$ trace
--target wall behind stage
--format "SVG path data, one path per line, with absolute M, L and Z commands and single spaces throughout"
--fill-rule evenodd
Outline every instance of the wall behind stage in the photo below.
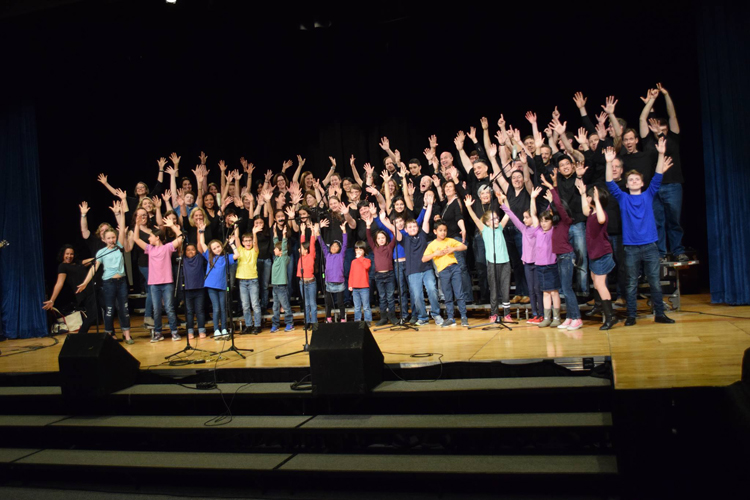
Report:
M 452 140 L 457 130 L 479 125 L 480 116 L 489 116 L 493 133 L 500 113 L 525 134 L 531 130 L 522 115 L 531 108 L 545 122 L 556 104 L 571 130 L 581 123 L 571 96 L 581 90 L 589 97 L 588 113 L 597 114 L 607 94 L 619 97 L 617 114 L 636 125 L 646 90 L 660 80 L 672 92 L 681 125 L 683 165 L 689 179 L 685 187 L 684 220 L 687 231 L 685 242 L 706 256 L 703 177 L 698 76 L 692 12 L 656 5 L 632 3 L 627 11 L 602 4 L 594 11 L 476 8 L 420 12 L 419 7 L 391 2 L 366 3 L 322 14 L 307 10 L 258 12 L 249 2 L 179 2 L 175 7 L 161 2 L 84 2 L 4 22 L 3 36 L 18 48 L 10 64 L 21 77 L 21 89 L 35 101 L 38 113 L 46 267 L 49 280 L 54 279 L 56 251 L 61 244 L 77 240 L 79 219 L 77 205 L 84 199 L 92 205 L 91 224 L 110 219 L 111 196 L 95 181 L 98 172 L 108 172 L 110 183 L 131 192 L 139 179 L 154 185 L 157 158 L 175 151 L 182 156 L 182 174 L 195 165 L 200 150 L 207 151 L 212 176 L 219 172 L 215 162 L 223 158 L 236 168 L 242 155 L 261 169 L 280 169 L 282 161 L 302 153 L 312 170 L 324 174 L 331 154 L 348 175 L 348 155 L 355 154 L 358 165 L 382 162 L 377 138 L 386 134 L 405 157 L 422 157 L 429 134 L 437 133 L 441 149 L 453 149 Z M 299 30 L 300 22 L 310 23 L 316 16 L 331 28 Z M 704 265 L 702 283 L 709 283 Z M 656 110 L 665 114 L 662 100 Z

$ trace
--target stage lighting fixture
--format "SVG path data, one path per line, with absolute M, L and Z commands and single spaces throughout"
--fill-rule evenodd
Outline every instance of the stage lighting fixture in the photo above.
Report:
M 166 3 L 171 4 L 176 4 L 177 2 L 177 0 L 166 0 Z

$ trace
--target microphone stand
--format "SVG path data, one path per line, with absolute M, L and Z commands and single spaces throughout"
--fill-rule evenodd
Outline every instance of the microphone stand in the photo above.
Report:
M 303 349 L 275 356 L 275 359 L 278 359 L 302 353 L 309 353 L 310 348 L 308 334 L 308 328 L 309 324 L 307 320 L 306 301 L 308 299 L 305 292 L 305 277 L 303 259 L 300 257 L 299 261 L 301 278 L 301 302 L 303 314 L 305 340 L 302 348 Z M 316 239 L 313 234 L 311 234 L 310 245 L 314 245 L 316 243 Z M 301 234 L 305 230 L 301 228 Z M 316 301 L 316 297 L 313 297 L 313 301 Z M 316 322 L 317 320 L 317 311 L 316 313 Z
M 399 262 L 397 258 L 394 260 L 398 285 L 400 294 L 400 299 L 402 311 L 400 318 L 397 325 L 391 327 L 390 326 L 390 331 L 397 331 L 410 330 L 419 331 L 419 328 L 409 323 L 404 321 L 403 314 L 404 301 L 403 300 L 402 286 L 399 269 Z M 389 327 L 386 326 L 374 329 L 376 331 L 387 328 Z M 398 257 L 398 251 L 396 250 L 396 254 Z M 393 238 L 397 237 L 394 233 Z M 395 230 L 398 231 L 398 229 L 394 227 Z
M 183 262 L 186 247 L 188 243 L 187 231 L 184 231 L 184 235 L 181 247 L 182 247 L 182 255 L 179 259 L 178 264 L 178 270 L 177 274 L 178 286 L 181 286 L 185 291 L 185 280 Z M 210 354 L 208 355 L 216 355 L 217 353 L 213 351 L 201 349 L 191 346 L 189 334 L 186 333 L 186 345 L 183 349 L 165 357 L 167 360 L 175 356 L 192 351 L 197 352 L 205 352 Z M 177 286 L 175 288 L 174 297 L 176 300 L 177 294 Z M 182 271 L 182 280 L 180 283 L 180 274 Z M 186 316 L 187 314 L 187 305 L 186 307 Z
M 227 299 L 225 302 L 225 312 L 227 316 L 231 343 L 230 347 L 217 353 L 220 357 L 222 353 L 230 352 L 234 352 L 244 359 L 247 357 L 240 351 L 249 352 L 254 352 L 254 349 L 241 349 L 236 347 L 234 335 L 234 320 L 231 314 L 232 286 L 230 276 L 230 269 L 228 255 L 226 251 L 229 240 L 228 241 L 229 232 L 233 230 L 234 225 L 228 229 L 224 223 L 224 237 L 225 241 L 223 245 L 225 265 L 225 272 Z

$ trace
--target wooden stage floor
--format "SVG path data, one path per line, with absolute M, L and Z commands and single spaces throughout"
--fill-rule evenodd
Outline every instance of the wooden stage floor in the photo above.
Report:
M 456 326 L 445 329 L 430 325 L 417 331 L 377 331 L 374 335 L 388 363 L 429 363 L 438 361 L 437 353 L 441 353 L 443 362 L 467 361 L 476 362 L 516 359 L 544 359 L 568 357 L 611 356 L 617 389 L 640 389 L 728 385 L 740 379 L 743 351 L 750 347 L 750 306 L 736 307 L 711 304 L 709 295 L 682 296 L 682 311 L 667 313 L 677 322 L 672 325 L 654 324 L 652 315 L 639 317 L 637 325 L 625 328 L 622 322 L 608 332 L 599 331 L 600 322 L 586 321 L 582 330 L 572 331 L 527 326 L 523 320 L 510 331 L 473 329 Z M 237 347 L 254 349 L 244 360 L 233 353 L 226 353 L 221 360 L 207 356 L 209 363 L 191 368 L 264 368 L 310 366 L 306 353 L 275 360 L 276 355 L 301 349 L 304 339 L 303 329 L 298 324 L 294 332 L 270 334 L 267 329 L 259 335 L 237 336 Z M 41 372 L 58 371 L 57 358 L 65 336 L 0 342 L 0 373 Z M 140 318 L 134 318 L 133 333 L 136 344 L 124 347 L 140 360 L 142 369 L 169 369 L 163 357 L 184 347 L 185 341 L 172 342 L 168 336 L 163 342 L 151 344 L 148 330 L 143 329 Z M 229 342 L 218 342 L 208 337 L 190 342 L 198 347 L 209 350 L 220 350 L 228 347 Z M 486 316 L 476 313 L 470 319 L 470 326 L 486 322 Z M 414 353 L 436 353 L 431 357 L 411 358 Z M 190 358 L 199 359 L 206 353 L 194 353 Z M 638 310 L 646 310 L 646 304 L 641 300 Z

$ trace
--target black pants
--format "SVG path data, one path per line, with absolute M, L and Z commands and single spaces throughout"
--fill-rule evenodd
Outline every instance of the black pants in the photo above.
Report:
M 98 312 L 96 308 L 96 291 L 92 291 L 83 296 L 76 296 L 76 303 L 79 308 L 82 306 L 85 310 L 85 317 L 79 330 L 78 333 L 88 333 L 88 331 L 91 327 L 96 325 L 97 321 Z

